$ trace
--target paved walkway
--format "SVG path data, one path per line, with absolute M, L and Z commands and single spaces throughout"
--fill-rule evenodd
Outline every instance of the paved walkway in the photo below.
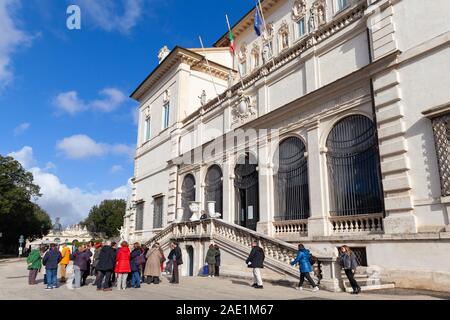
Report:
M 171 285 L 165 277 L 160 285 L 151 285 L 143 284 L 141 289 L 128 289 L 124 291 L 97 292 L 95 287 L 91 285 L 76 290 L 68 289 L 66 284 L 55 290 L 45 290 L 42 272 L 38 277 L 39 284 L 35 286 L 28 286 L 28 274 L 25 261 L 16 259 L 8 260 L 0 260 L 0 299 L 38 300 L 36 299 L 67 300 L 157 300 L 238 300 L 289 300 L 293 299 L 312 300 L 318 299 L 335 300 L 387 300 L 398 299 L 402 300 L 423 299 L 431 300 L 438 299 L 450 299 L 450 293 L 439 294 L 405 290 L 388 290 L 377 293 L 366 293 L 356 296 L 344 293 L 334 293 L 322 291 L 316 293 L 309 290 L 299 291 L 288 287 L 266 284 L 264 289 L 260 290 L 251 288 L 248 281 L 228 278 L 204 278 L 200 277 L 188 278 L 181 278 L 181 285 Z M 88 281 L 90 285 L 93 281 L 92 277 Z

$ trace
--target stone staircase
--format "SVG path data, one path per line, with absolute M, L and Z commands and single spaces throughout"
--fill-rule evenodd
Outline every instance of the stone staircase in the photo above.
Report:
M 354 276 L 354 277 L 357 282 L 361 288 L 362 293 L 363 292 L 386 289 L 391 289 L 395 288 L 395 283 L 386 283 L 381 281 L 379 275 L 373 272 L 372 272 L 371 268 L 363 267 L 359 267 Z M 348 279 L 347 278 L 344 270 L 341 270 L 341 283 L 343 287 L 346 292 L 351 293 L 353 290 Z
M 298 283 L 299 271 L 297 267 L 293 267 L 289 264 L 295 257 L 297 253 L 297 246 L 268 236 L 222 220 L 213 219 L 203 221 L 175 223 L 169 225 L 146 243 L 149 247 L 157 241 L 164 250 L 168 250 L 170 241 L 174 240 L 183 245 L 183 243 L 195 243 L 204 245 L 213 242 L 219 245 L 222 251 L 230 257 L 229 261 L 233 260 L 233 264 L 243 265 L 250 251 L 251 243 L 256 239 L 265 253 L 265 268 L 263 274 L 269 277 L 269 273 L 273 275 L 271 281 L 275 278 L 280 281 L 293 286 Z M 314 267 L 314 274 L 313 278 L 323 289 L 335 292 L 347 290 L 350 286 L 338 263 L 337 257 L 324 255 L 316 252 L 311 252 L 320 260 Z M 372 290 L 376 284 L 372 283 L 377 280 L 373 277 L 371 278 L 364 272 L 356 278 L 361 282 L 364 291 Z M 239 277 L 243 272 L 238 271 L 234 272 L 230 269 L 227 275 Z M 203 261 L 205 257 L 197 257 L 195 261 Z M 222 259 L 222 264 L 227 262 Z

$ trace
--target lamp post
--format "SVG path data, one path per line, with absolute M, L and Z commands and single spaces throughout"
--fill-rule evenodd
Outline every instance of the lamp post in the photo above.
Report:
M 19 239 L 19 259 L 21 256 L 23 251 L 23 247 L 22 246 L 24 242 L 24 237 L 22 234 Z

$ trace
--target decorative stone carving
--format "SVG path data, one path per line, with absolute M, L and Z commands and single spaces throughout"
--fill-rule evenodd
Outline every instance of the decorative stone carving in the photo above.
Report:
M 171 91 L 167 90 L 163 93 L 163 102 L 164 104 L 169 102 L 170 98 L 170 92 Z
M 159 51 L 158 56 L 159 63 L 161 63 L 170 53 L 170 51 L 167 46 L 162 47 Z
M 238 122 L 242 122 L 250 118 L 251 117 L 256 115 L 256 108 L 249 96 L 242 95 L 238 101 L 238 103 L 232 108 L 233 122 L 234 123 Z
M 326 23 L 326 9 L 327 9 L 325 0 L 318 0 L 314 3 L 313 7 L 315 12 L 315 22 L 317 26 L 318 27 Z
M 202 90 L 202 94 L 198 97 L 200 101 L 201 106 L 205 105 L 207 101 L 206 102 L 207 97 L 206 92 L 205 90 Z
M 296 22 L 297 22 L 305 16 L 307 10 L 306 5 L 306 1 L 304 0 L 296 0 L 292 9 L 292 19 Z
M 200 202 L 195 202 L 195 201 L 189 203 L 189 208 L 192 213 L 192 215 L 190 219 L 191 222 L 198 221 L 200 220 Z
M 274 24 L 275 23 L 272 22 L 268 23 L 263 33 L 263 41 L 266 42 L 271 41 L 273 39 L 274 29 Z
M 247 59 L 247 44 L 245 43 L 243 43 L 240 48 L 238 54 L 238 58 L 241 63 L 244 63 Z
M 255 42 L 253 45 L 251 52 L 252 61 L 253 65 L 253 68 L 255 68 L 259 66 L 260 64 L 260 54 L 261 54 L 260 50 L 260 46 Z
M 147 107 L 144 111 L 144 115 L 146 120 L 150 118 L 151 114 L 150 111 L 150 107 Z
M 282 50 L 288 48 L 289 46 L 289 27 L 286 21 L 284 19 L 278 31 L 278 32 L 280 39 L 280 47 Z

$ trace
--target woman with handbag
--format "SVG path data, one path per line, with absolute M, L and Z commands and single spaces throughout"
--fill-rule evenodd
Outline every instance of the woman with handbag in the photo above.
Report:
M 310 272 L 312 272 L 311 257 L 310 251 L 305 248 L 302 244 L 298 244 L 298 251 L 296 259 L 291 262 L 291 265 L 299 264 L 300 274 L 300 280 L 298 290 L 303 290 L 303 285 L 305 278 L 306 278 L 312 287 L 314 291 L 319 291 L 319 288 L 310 275 Z

